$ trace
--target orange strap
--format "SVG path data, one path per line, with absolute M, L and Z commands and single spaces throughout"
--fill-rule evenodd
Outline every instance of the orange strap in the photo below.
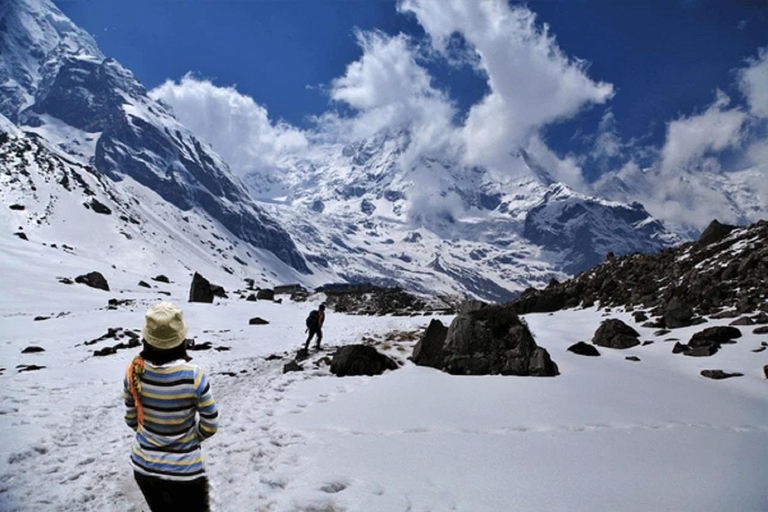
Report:
M 143 425 L 144 417 L 143 407 L 140 400 L 141 386 L 141 382 L 140 378 L 144 371 L 144 361 L 141 357 L 137 356 L 132 361 L 128 368 L 127 374 L 127 378 L 129 385 L 129 389 L 130 393 L 133 398 L 135 406 L 137 410 L 138 426 Z

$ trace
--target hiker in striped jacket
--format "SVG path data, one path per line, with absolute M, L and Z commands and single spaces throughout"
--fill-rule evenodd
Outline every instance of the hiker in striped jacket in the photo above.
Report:
M 208 481 L 205 475 L 201 446 L 202 441 L 215 434 L 218 427 L 218 413 L 209 381 L 203 369 L 189 362 L 185 341 L 187 330 L 180 308 L 169 302 L 162 302 L 150 308 L 146 314 L 146 321 L 143 331 L 143 350 L 129 365 L 124 381 L 125 417 L 126 423 L 137 432 L 131 454 L 131 462 L 136 480 L 152 512 L 163 511 L 205 512 L 209 510 Z

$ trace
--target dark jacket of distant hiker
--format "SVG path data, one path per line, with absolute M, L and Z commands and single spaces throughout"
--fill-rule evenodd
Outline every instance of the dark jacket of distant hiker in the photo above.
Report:
M 171 303 L 162 302 L 147 310 L 144 331 L 144 351 L 130 362 L 124 381 L 125 421 L 136 433 L 131 453 L 131 463 L 137 481 L 152 511 L 182 510 L 187 511 L 209 511 L 207 482 L 200 443 L 217 432 L 218 426 L 218 412 L 207 375 L 203 369 L 189 362 L 184 343 L 187 331 L 180 309 Z
M 318 310 L 313 310 L 308 317 L 306 321 L 308 336 L 306 340 L 304 348 L 308 349 L 310 342 L 315 335 L 317 336 L 316 347 L 319 348 L 323 337 L 322 328 L 325 317 L 325 304 L 319 306 Z

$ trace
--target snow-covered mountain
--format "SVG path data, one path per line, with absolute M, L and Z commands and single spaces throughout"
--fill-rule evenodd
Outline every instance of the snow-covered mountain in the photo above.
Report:
M 267 208 L 289 230 L 311 263 L 338 272 L 340 279 L 388 284 L 403 283 L 416 290 L 469 294 L 492 300 L 506 300 L 525 288 L 589 268 L 603 260 L 609 251 L 619 254 L 635 251 L 654 251 L 679 240 L 638 203 L 626 204 L 585 196 L 552 179 L 525 151 L 519 156 L 530 172 L 525 176 L 505 179 L 484 168 L 462 166 L 447 158 L 424 158 L 405 166 L 400 159 L 411 141 L 407 131 L 380 135 L 354 144 L 325 146 L 314 156 L 284 161 L 281 172 L 251 173 L 245 180 L 256 198 L 272 206 Z
M 655 251 L 677 240 L 639 204 L 612 202 L 580 194 L 558 182 L 524 150 L 518 154 L 528 173 L 511 178 L 484 168 L 464 166 L 447 155 L 404 159 L 412 139 L 407 130 L 383 134 L 351 144 L 318 143 L 307 155 L 288 157 L 276 172 L 250 174 L 242 185 L 215 150 L 202 142 L 176 118 L 169 107 L 153 99 L 127 69 L 101 53 L 92 37 L 75 25 L 48 0 L 8 0 L 0 6 L 0 112 L 9 119 L 7 132 L 15 132 L 5 150 L 2 165 L 10 186 L 3 199 L 24 205 L 29 229 L 76 224 L 70 219 L 85 216 L 88 231 L 99 210 L 86 210 L 91 190 L 114 215 L 106 231 L 120 235 L 120 244 L 131 237 L 134 248 L 162 259 L 158 248 L 166 249 L 187 270 L 196 266 L 197 251 L 187 251 L 188 245 L 205 247 L 207 267 L 246 277 L 257 268 L 274 282 L 292 280 L 311 286 L 334 281 L 366 282 L 403 286 L 419 292 L 459 294 L 500 301 L 509 299 L 518 292 L 585 269 L 601 261 L 607 252 Z M 35 205 L 72 203 L 73 208 L 55 208 L 40 225 Z M 98 258 L 106 258 L 103 244 L 91 247 Z M 23 180 L 13 181 L 24 165 L 31 166 Z M 6 216 L 12 231 L 21 212 Z M 55 228 L 51 233 L 78 236 L 73 230 Z M 43 192 L 35 190 L 40 179 L 51 186 Z M 93 181 L 86 190 L 74 176 Z M 157 233 L 173 234 L 174 240 L 154 238 Z
M 149 98 L 144 88 L 129 71 L 113 59 L 105 58 L 89 35 L 77 27 L 49 1 L 8 0 L 0 8 L 0 80 L 3 84 L 2 114 L 27 131 L 33 131 L 83 164 L 90 165 L 116 182 L 130 179 L 157 193 L 162 199 L 183 211 L 195 210 L 211 217 L 239 239 L 253 247 L 269 250 L 286 264 L 304 274 L 311 272 L 288 234 L 256 205 L 219 155 L 203 144 L 161 104 Z

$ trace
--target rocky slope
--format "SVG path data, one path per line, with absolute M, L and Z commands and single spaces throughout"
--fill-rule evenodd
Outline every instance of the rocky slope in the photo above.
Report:
M 656 317 L 648 323 L 657 327 L 675 328 L 702 322 L 704 316 L 721 317 L 733 317 L 758 311 L 768 311 L 768 221 L 763 220 L 746 227 L 726 226 L 714 220 L 697 241 L 687 243 L 655 253 L 634 253 L 619 257 L 609 257 L 605 262 L 564 282 L 553 281 L 543 290 L 528 289 L 511 304 L 517 313 L 550 312 L 569 308 L 590 307 L 597 303 L 602 308 L 622 307 L 629 311 L 636 311 L 635 318 L 644 321 L 646 316 Z

